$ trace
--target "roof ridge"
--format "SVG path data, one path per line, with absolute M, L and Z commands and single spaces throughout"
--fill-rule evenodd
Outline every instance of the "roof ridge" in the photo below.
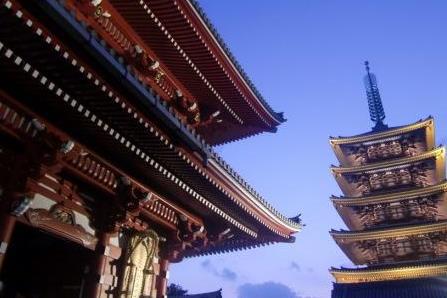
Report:
M 212 153 L 212 157 L 218 164 L 220 166 L 232 177 L 246 190 L 256 199 L 264 206 L 282 221 L 297 227 L 301 225 L 288 218 L 280 212 L 275 208 L 265 199 L 241 176 L 216 152 L 210 148 L 210 152 Z

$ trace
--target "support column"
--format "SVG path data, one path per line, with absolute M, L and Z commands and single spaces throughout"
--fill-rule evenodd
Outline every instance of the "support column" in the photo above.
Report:
M 169 260 L 162 258 L 164 259 L 160 259 L 159 270 L 159 274 L 157 278 L 157 298 L 166 298 L 167 296 L 167 287 L 169 276 Z
M 112 263 L 120 257 L 121 253 L 121 249 L 110 244 L 110 239 L 112 235 L 108 233 L 102 233 L 98 238 L 98 243 L 94 260 L 93 260 L 91 269 L 89 274 L 90 278 L 90 284 L 87 297 L 92 298 L 98 298 L 115 297 L 113 291 L 117 285 L 117 279 L 115 269 Z
M 8 246 L 9 246 L 10 240 L 15 226 L 16 220 L 16 218 L 10 214 L 2 212 L 0 215 L 0 272 L 1 272 Z

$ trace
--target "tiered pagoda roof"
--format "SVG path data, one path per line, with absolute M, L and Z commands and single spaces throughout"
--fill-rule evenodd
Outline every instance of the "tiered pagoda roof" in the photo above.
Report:
M 354 197 L 340 197 L 332 196 L 331 199 L 336 209 L 350 230 L 362 230 L 372 226 L 380 222 L 386 225 L 390 225 L 390 221 L 386 218 L 380 219 L 371 219 L 367 216 L 368 212 L 372 212 L 377 205 L 389 205 L 390 213 L 393 208 L 392 205 L 400 202 L 407 202 L 408 209 L 421 205 L 421 201 L 425 203 L 425 209 L 414 213 L 414 222 L 421 222 L 434 220 L 435 218 L 430 217 L 430 212 L 424 212 L 430 210 L 434 203 L 432 198 L 436 196 L 436 219 L 439 220 L 447 220 L 447 182 L 434 185 L 423 188 L 414 189 L 396 193 L 388 193 L 368 196 Z M 362 210 L 361 214 L 358 210 Z
M 336 209 L 350 230 L 330 231 L 331 235 L 339 246 L 354 264 L 366 267 L 351 269 L 330 269 L 337 283 L 355 283 L 388 281 L 447 275 L 447 186 L 445 168 L 445 149 L 441 147 L 435 148 L 434 129 L 434 121 L 431 117 L 406 126 L 390 128 L 382 122 L 385 117 L 375 76 L 370 73 L 367 65 L 368 72 L 365 79 L 371 118 L 376 124 L 371 132 L 351 137 L 330 138 L 330 143 L 341 165 L 337 167 L 333 166 L 331 170 L 344 195 L 339 197 L 332 196 L 331 199 Z M 338 294 L 348 289 L 337 289 Z
M 428 117 L 427 119 L 419 121 L 409 125 L 394 127 L 379 131 L 374 131 L 350 137 L 330 137 L 330 143 L 337 158 L 342 166 L 348 167 L 355 165 L 360 165 L 365 163 L 367 159 L 366 147 L 386 141 L 390 144 L 382 151 L 389 154 L 385 159 L 396 158 L 403 156 L 409 156 L 426 151 L 435 147 L 434 132 L 434 122 L 432 117 Z M 406 150 L 399 150 L 398 154 L 394 155 L 388 152 L 391 148 L 392 142 L 404 139 L 412 134 L 413 140 L 411 147 L 406 145 Z
M 414 187 L 425 187 L 430 185 L 434 185 L 445 179 L 445 149 L 442 147 L 423 153 L 417 155 L 373 163 L 350 167 L 332 167 L 331 170 L 345 196 L 356 197 L 371 194 L 378 191 L 385 191 L 403 187 L 409 188 Z
M 445 246 L 447 227 L 447 222 L 436 222 L 427 224 L 407 225 L 389 228 L 359 231 L 331 231 L 331 235 L 343 251 L 351 260 L 356 265 L 374 264 L 401 261 L 405 261 L 431 258 L 438 257 L 447 257 L 447 250 Z M 402 246 L 402 251 L 396 251 Z

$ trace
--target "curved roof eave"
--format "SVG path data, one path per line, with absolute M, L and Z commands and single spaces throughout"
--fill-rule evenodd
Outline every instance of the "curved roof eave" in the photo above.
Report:
M 258 90 L 247 74 L 243 68 L 237 60 L 216 29 L 200 5 L 197 0 L 187 0 L 196 15 L 205 26 L 205 27 L 210 34 L 210 36 L 216 43 L 219 49 L 221 49 L 223 56 L 226 57 L 229 62 L 253 95 L 253 97 L 264 110 L 269 114 L 271 118 L 277 122 L 277 125 L 286 121 L 284 117 L 282 112 L 276 112 L 269 104 Z

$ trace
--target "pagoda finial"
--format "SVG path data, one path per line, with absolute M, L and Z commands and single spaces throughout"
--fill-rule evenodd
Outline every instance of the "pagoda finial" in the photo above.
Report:
M 372 73 L 370 73 L 369 62 L 365 60 L 365 66 L 367 73 L 364 78 L 364 82 L 366 90 L 369 109 L 370 115 L 371 120 L 375 123 L 373 130 L 379 130 L 386 129 L 388 126 L 383 123 L 383 121 L 385 118 L 385 114 L 382 103 L 375 75 Z

